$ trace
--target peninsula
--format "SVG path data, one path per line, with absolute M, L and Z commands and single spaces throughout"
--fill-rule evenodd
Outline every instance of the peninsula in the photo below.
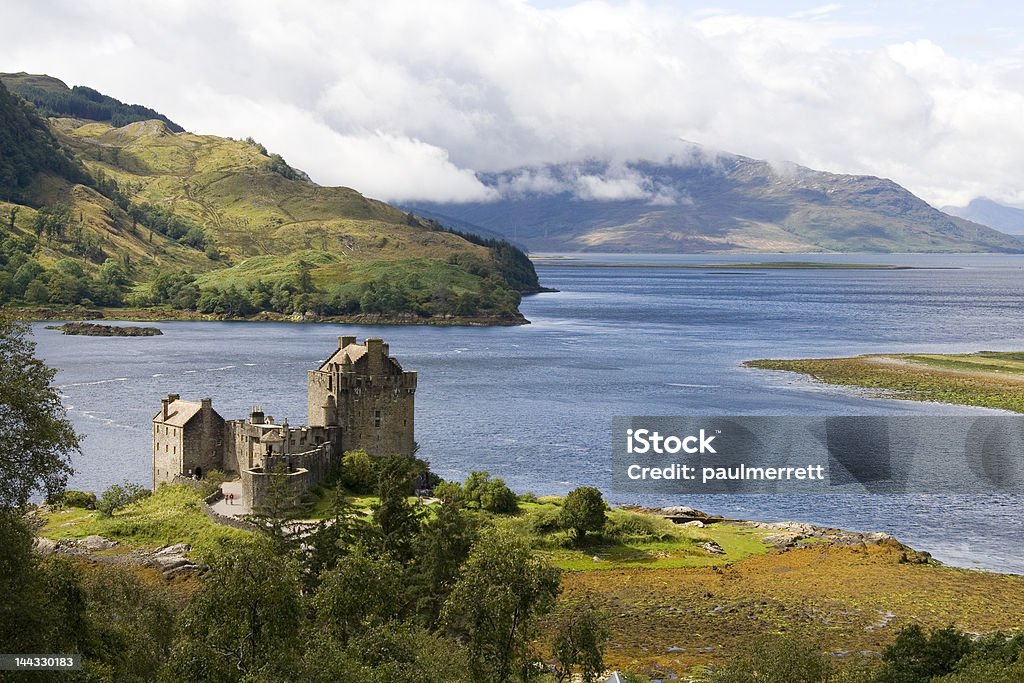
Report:
M 1020 412 L 1024 411 L 1024 352 L 979 351 L 965 354 L 873 354 L 842 358 L 802 359 L 761 359 L 744 362 L 745 367 L 803 373 L 823 383 L 866 388 L 886 398 L 957 404 Z

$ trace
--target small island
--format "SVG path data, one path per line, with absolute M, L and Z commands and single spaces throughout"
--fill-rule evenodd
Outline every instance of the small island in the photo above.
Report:
M 861 387 L 879 391 L 879 397 L 956 404 L 998 409 L 1022 413 L 1024 407 L 1024 352 L 979 351 L 965 354 L 874 354 L 843 358 L 801 359 L 763 359 L 744 362 L 746 367 L 802 373 L 827 384 Z
M 80 322 L 69 322 L 59 326 L 54 326 L 49 329 L 55 329 L 60 331 L 65 335 L 100 336 L 109 337 L 145 337 L 163 335 L 162 331 L 155 327 L 106 325 L 79 321 Z

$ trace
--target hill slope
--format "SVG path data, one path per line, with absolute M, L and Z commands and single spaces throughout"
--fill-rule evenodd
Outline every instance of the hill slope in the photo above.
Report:
M 321 187 L 255 142 L 173 132 L 163 120 L 138 121 L 121 127 L 83 119 L 54 118 L 46 126 L 27 105 L 9 94 L 0 83 L 0 130 L 16 130 L 32 154 L 0 188 L 0 197 L 15 200 L 0 207 L 0 300 L 32 305 L 75 304 L 156 308 L 145 316 L 180 315 L 181 311 L 224 317 L 268 312 L 288 316 L 370 316 L 371 320 L 475 322 L 523 322 L 517 310 L 520 293 L 537 290 L 536 275 L 524 254 L 506 244 L 449 233 L 439 225 L 345 188 Z M 67 159 L 69 171 L 56 163 Z
M 183 132 L 184 128 L 152 109 L 136 104 L 127 104 L 85 86 L 68 87 L 63 81 L 46 75 L 19 73 L 0 73 L 0 81 L 13 93 L 32 103 L 41 115 L 49 117 L 73 117 L 104 122 L 119 126 L 138 121 L 151 120 L 162 120 L 173 132 Z
M 999 203 L 984 197 L 974 198 L 967 206 L 960 207 L 946 206 L 941 209 L 948 214 L 972 221 L 1012 235 L 1024 235 L 1024 209 L 1017 208 Z
M 830 174 L 794 165 L 782 167 L 737 155 L 708 155 L 695 146 L 690 157 L 671 163 L 636 162 L 616 165 L 600 162 L 521 169 L 480 177 L 503 196 L 495 202 L 458 204 L 416 203 L 411 208 L 468 222 L 501 234 L 532 249 L 653 252 L 736 251 L 805 252 L 829 251 L 922 252 L 1022 251 L 1022 244 L 1007 235 L 938 211 L 892 181 L 872 177 Z

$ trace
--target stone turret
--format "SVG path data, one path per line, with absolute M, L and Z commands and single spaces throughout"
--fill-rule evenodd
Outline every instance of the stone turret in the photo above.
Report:
M 316 370 L 309 373 L 308 414 L 310 424 L 316 426 L 336 426 L 340 428 L 342 452 L 361 448 L 374 455 L 412 455 L 414 448 L 414 396 L 416 385 L 416 373 L 403 370 L 397 360 L 389 355 L 389 345 L 379 338 L 367 338 L 363 344 L 357 343 L 355 337 L 341 336 L 337 351 Z

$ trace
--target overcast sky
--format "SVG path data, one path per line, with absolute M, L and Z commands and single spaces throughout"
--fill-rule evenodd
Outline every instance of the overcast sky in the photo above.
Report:
M 1024 206 L 1024 8 L 1018 3 L 919 0 L 822 4 L 808 1 L 588 2 L 500 0 L 231 2 L 74 0 L 0 5 L 0 70 L 45 73 L 155 108 L 193 132 L 255 138 L 323 184 L 346 185 L 383 200 L 473 200 L 489 196 L 474 174 L 532 164 L 596 159 L 665 159 L 680 152 L 683 139 L 724 151 L 843 173 L 865 173 L 892 178 L 935 205 L 962 204 L 978 195 Z

